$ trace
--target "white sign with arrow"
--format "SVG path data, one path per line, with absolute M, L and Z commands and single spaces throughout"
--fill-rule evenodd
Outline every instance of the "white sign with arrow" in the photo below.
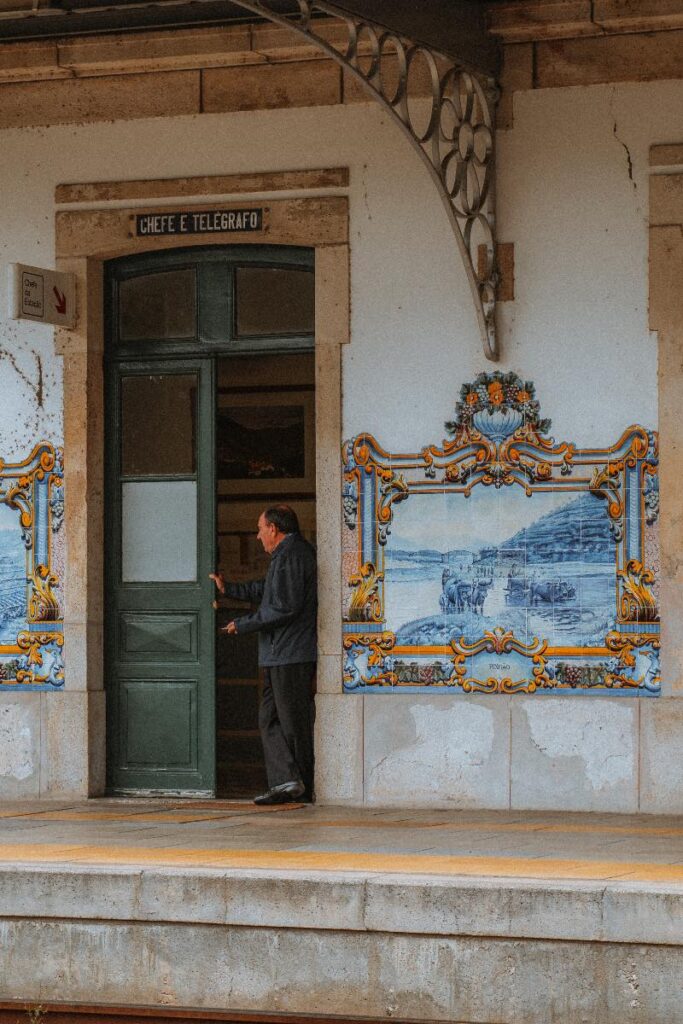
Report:
M 75 275 L 13 262 L 9 267 L 10 299 L 10 309 L 9 314 L 12 319 L 28 320 L 72 329 L 75 323 Z

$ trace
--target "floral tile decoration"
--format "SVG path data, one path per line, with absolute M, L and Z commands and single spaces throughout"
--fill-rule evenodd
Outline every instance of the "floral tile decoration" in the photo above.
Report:
M 362 434 L 343 445 L 343 605 L 344 687 L 347 692 L 431 691 L 505 693 L 573 692 L 655 696 L 660 692 L 660 630 L 657 598 L 658 434 L 641 426 L 630 426 L 611 448 L 579 449 L 569 442 L 556 443 L 549 435 L 551 421 L 542 417 L 533 382 L 499 372 L 483 373 L 462 388 L 454 419 L 445 425 L 451 439 L 412 454 L 390 454 L 370 435 Z
M 38 445 L 24 462 L 13 464 L 0 460 L 0 690 L 52 690 L 64 687 L 62 579 L 64 571 L 63 521 L 64 517 L 63 472 L 63 450 L 46 443 Z

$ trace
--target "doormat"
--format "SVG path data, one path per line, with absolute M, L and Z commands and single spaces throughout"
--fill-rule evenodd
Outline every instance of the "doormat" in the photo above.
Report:
M 196 809 L 220 811 L 233 811 L 245 813 L 256 813 L 287 811 L 301 809 L 310 805 L 299 803 L 288 803 L 272 805 L 257 805 L 249 801 L 203 800 L 195 800 L 190 799 L 180 802 L 166 805 L 166 809 L 181 810 L 192 810 Z

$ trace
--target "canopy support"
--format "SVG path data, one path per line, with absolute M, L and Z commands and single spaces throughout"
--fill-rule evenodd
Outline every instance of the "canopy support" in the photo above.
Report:
M 499 92 L 493 78 L 468 69 L 449 56 L 323 0 L 295 0 L 296 14 L 284 14 L 278 0 L 233 0 L 240 7 L 264 19 L 297 32 L 350 72 L 392 117 L 405 134 L 427 168 L 439 192 L 461 255 L 474 301 L 485 357 L 494 361 L 499 358 L 495 311 L 497 276 L 496 268 L 494 184 L 495 108 Z M 427 101 L 424 95 L 425 74 L 428 82 Z

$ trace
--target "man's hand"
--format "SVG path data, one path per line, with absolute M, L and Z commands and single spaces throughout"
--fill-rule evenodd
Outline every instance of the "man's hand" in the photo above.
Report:
M 223 627 L 221 631 L 226 633 L 230 635 L 237 635 L 237 627 L 235 621 L 231 621 L 224 627 Z
M 209 574 L 209 578 L 213 580 L 219 592 L 223 595 L 225 594 L 225 581 L 222 573 L 218 572 L 216 573 Z

